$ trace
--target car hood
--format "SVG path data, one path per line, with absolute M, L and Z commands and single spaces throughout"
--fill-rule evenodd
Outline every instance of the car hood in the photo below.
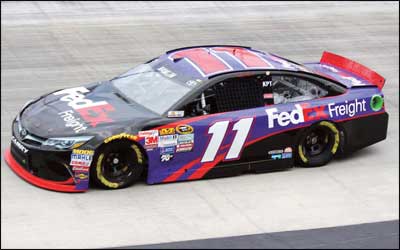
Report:
M 71 136 L 90 135 L 107 131 L 111 132 L 120 128 L 133 127 L 137 124 L 156 118 L 161 117 L 136 103 L 131 103 L 113 88 L 110 82 L 102 82 L 93 84 L 56 91 L 41 97 L 37 100 L 28 105 L 21 111 L 20 118 L 23 127 L 31 133 L 44 138 L 66 136 Z

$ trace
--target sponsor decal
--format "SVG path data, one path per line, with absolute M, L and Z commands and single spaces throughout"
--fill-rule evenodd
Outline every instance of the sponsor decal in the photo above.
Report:
M 175 118 L 184 117 L 184 111 L 169 111 L 167 116 L 170 118 Z
M 286 153 L 282 153 L 282 159 L 292 158 L 292 152 L 288 152 Z
M 90 92 L 90 91 L 84 87 L 78 87 L 66 89 L 53 93 L 55 95 L 65 95 L 59 99 L 60 101 L 67 102 L 68 107 L 69 106 L 79 113 L 81 117 L 93 127 L 96 127 L 98 123 L 103 123 L 112 122 L 113 120 L 108 117 L 108 112 L 115 111 L 114 107 L 109 104 L 108 102 L 104 101 L 100 101 L 96 102 L 92 100 L 85 98 L 85 95 L 82 94 Z
M 286 153 L 292 152 L 292 148 L 290 147 L 286 147 L 284 150 L 285 154 Z
M 104 142 L 105 143 L 107 143 L 111 141 L 124 138 L 127 139 L 135 141 L 138 139 L 138 136 L 125 133 L 121 133 L 121 134 L 114 135 L 105 139 Z
M 75 179 L 84 180 L 88 179 L 89 178 L 88 173 L 84 172 L 77 172 L 79 173 L 75 173 Z
M 159 138 L 158 136 L 146 136 L 145 139 L 145 143 L 144 147 L 147 149 L 152 149 L 157 147 L 158 146 Z
M 88 172 L 90 167 L 91 166 L 73 166 L 72 169 L 74 172 L 79 171 L 84 172 Z
M 178 125 L 176 128 L 176 132 L 180 134 L 190 134 L 194 132 L 194 130 L 192 126 L 188 125 Z
M 85 124 L 80 122 L 80 118 L 76 118 L 74 115 L 75 112 L 73 110 L 69 110 L 61 112 L 58 113 L 61 117 L 66 122 L 65 127 L 72 127 L 76 134 L 82 131 L 84 131 L 88 128 L 87 127 L 83 125 Z
M 271 154 L 271 159 L 275 159 L 274 160 L 278 159 L 282 159 L 282 154 L 273 154 L 272 156 Z
M 163 66 L 157 69 L 160 73 L 169 78 L 172 78 L 176 76 L 176 73 L 175 73 Z
M 272 155 L 273 154 L 280 154 L 284 152 L 282 149 L 278 149 L 274 150 L 268 151 L 268 154 Z
M 175 134 L 175 128 L 171 127 L 173 128 L 163 128 L 159 130 L 159 135 L 166 135 Z
M 17 147 L 25 154 L 29 152 L 29 150 L 24 146 L 13 136 L 11 138 L 12 143 Z
M 161 156 L 163 154 L 173 154 L 175 151 L 175 147 L 164 147 L 160 148 L 160 152 Z
M 176 152 L 178 153 L 179 152 L 189 152 L 193 150 L 193 145 L 195 144 L 191 143 L 186 143 L 184 144 L 178 144 L 176 148 Z
M 330 117 L 344 116 L 345 115 L 352 117 L 358 113 L 358 112 L 362 112 L 366 111 L 365 100 L 360 101 L 357 99 L 353 100 L 355 101 L 349 102 L 346 100 L 344 104 L 338 104 L 332 103 L 328 104 L 328 110 Z
M 290 124 L 297 124 L 314 120 L 317 120 L 328 117 L 328 115 L 325 111 L 325 106 L 310 107 L 306 102 L 305 104 L 295 104 L 295 109 L 289 112 L 283 111 L 279 113 L 278 112 L 277 108 L 270 108 L 265 110 L 267 114 L 268 118 L 268 127 L 271 128 L 275 127 L 275 120 L 278 125 L 284 127 Z
M 73 149 L 71 156 L 70 166 L 78 166 L 89 167 L 91 164 L 93 157 L 94 152 L 95 151 L 91 150 Z
M 158 141 L 158 147 L 167 147 L 176 146 L 177 144 L 177 138 L 178 138 L 176 134 L 172 135 L 169 135 L 159 136 Z
M 158 136 L 158 130 L 147 130 L 145 131 L 139 131 L 138 134 L 139 137 L 145 137 L 152 136 L 150 137 Z
M 193 143 L 194 141 L 194 134 L 181 134 L 179 135 L 178 136 L 178 144 L 183 143 Z
M 160 157 L 160 161 L 162 162 L 166 162 L 170 161 L 173 157 L 173 154 L 162 154 Z

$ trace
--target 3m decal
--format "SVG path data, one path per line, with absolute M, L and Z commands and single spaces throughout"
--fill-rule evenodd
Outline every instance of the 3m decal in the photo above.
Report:
M 230 121 L 220 121 L 215 123 L 209 128 L 208 133 L 212 135 L 208 145 L 204 154 L 200 162 L 210 162 L 214 160 L 221 145 L 225 137 Z M 244 144 L 245 140 L 246 140 L 253 122 L 254 118 L 243 118 L 236 122 L 233 127 L 233 131 L 237 131 L 233 141 L 227 154 L 225 157 L 225 160 L 231 160 L 239 158 L 239 154 L 240 154 Z
M 107 113 L 115 110 L 114 107 L 105 101 L 101 101 L 95 102 L 89 99 L 86 99 L 84 93 L 91 92 L 84 87 L 78 87 L 66 89 L 53 93 L 55 95 L 65 95 L 59 99 L 60 101 L 67 102 L 67 105 L 77 111 L 82 117 L 86 121 L 93 127 L 97 127 L 97 124 L 102 123 L 112 122 L 113 120 L 109 118 Z
M 145 142 L 144 147 L 147 149 L 152 149 L 157 147 L 158 146 L 159 138 L 158 136 L 146 136 L 145 138 Z
M 334 117 L 347 115 L 351 117 L 352 117 L 358 113 L 358 112 L 362 112 L 366 111 L 366 105 L 365 107 L 366 102 L 364 99 L 360 102 L 357 98 L 353 101 L 349 102 L 346 100 L 344 104 L 340 104 L 336 105 L 337 104 L 333 103 L 328 104 L 328 110 L 330 117 Z

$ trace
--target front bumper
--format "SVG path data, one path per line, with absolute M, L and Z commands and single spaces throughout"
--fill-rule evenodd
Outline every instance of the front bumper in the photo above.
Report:
M 39 187 L 51 190 L 63 192 L 83 192 L 87 190 L 89 186 L 89 173 L 88 169 L 82 170 L 82 169 L 74 171 L 73 167 L 69 166 L 72 150 L 60 151 L 62 150 L 50 150 L 40 145 L 39 137 L 32 135 L 22 138 L 18 129 L 18 122 L 14 120 L 12 128 L 12 133 L 13 137 L 11 143 L 11 147 L 6 150 L 4 157 L 6 162 L 15 173 L 23 179 L 28 182 Z
M 29 172 L 22 166 L 17 162 L 11 153 L 11 149 L 9 147 L 5 153 L 4 157 L 6 162 L 15 173 L 23 179 L 28 182 L 39 187 L 55 191 L 66 192 L 83 192 L 87 189 L 81 190 L 77 189 L 77 188 L 72 177 L 65 181 L 53 181 L 40 178 L 34 175 Z

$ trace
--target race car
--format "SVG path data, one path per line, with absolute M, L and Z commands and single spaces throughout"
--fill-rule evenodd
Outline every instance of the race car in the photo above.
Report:
M 271 53 L 267 53 L 243 46 L 225 45 L 208 45 L 181 48 L 169 51 L 110 80 L 51 92 L 27 103 L 17 115 L 12 124 L 11 147 L 5 151 L 5 160 L 15 173 L 32 184 L 47 189 L 66 192 L 82 192 L 89 189 L 89 181 L 103 188 L 113 189 L 124 188 L 144 179 L 148 184 L 163 183 L 236 175 L 249 172 L 257 173 L 288 169 L 295 166 L 314 167 L 325 165 L 337 155 L 352 152 L 385 139 L 387 133 L 388 115 L 385 110 L 382 90 L 385 80 L 381 75 L 354 61 L 329 52 L 324 52 L 319 62 L 300 64 Z

